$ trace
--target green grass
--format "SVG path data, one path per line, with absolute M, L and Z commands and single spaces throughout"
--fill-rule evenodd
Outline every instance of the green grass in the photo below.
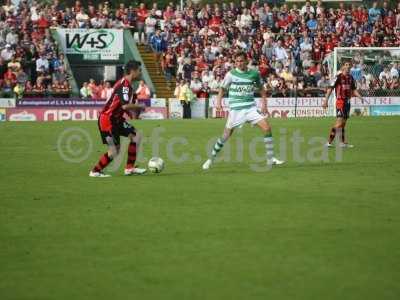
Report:
M 205 156 L 205 144 L 210 138 L 219 136 L 224 125 L 223 120 L 179 121 L 141 121 L 134 123 L 148 138 L 155 128 L 163 128 L 160 156 L 166 159 L 166 168 L 162 174 L 149 174 L 142 177 L 122 177 L 122 167 L 108 179 L 88 178 L 88 172 L 105 148 L 100 142 L 95 122 L 33 123 L 0 123 L 0 300 L 51 299 L 57 300 L 66 299 L 269 299 L 400 299 L 400 193 L 399 188 L 400 166 L 400 117 L 382 118 L 351 118 L 348 130 L 349 140 L 357 146 L 344 152 L 342 162 L 335 162 L 335 149 L 330 150 L 328 162 L 294 162 L 290 138 L 296 129 L 308 140 L 312 137 L 326 137 L 333 119 L 310 119 L 272 120 L 278 153 L 282 127 L 286 130 L 288 164 L 260 174 L 251 170 L 248 145 L 251 139 L 261 134 L 248 125 L 232 139 L 233 144 L 244 138 L 244 162 L 219 162 L 208 173 L 200 170 L 201 163 L 190 160 L 179 165 L 167 159 L 166 149 L 168 140 L 174 137 L 185 137 L 189 144 L 176 146 L 176 154 L 189 153 L 190 157 Z M 93 140 L 93 147 L 87 159 L 79 163 L 70 163 L 61 159 L 56 143 L 64 130 L 73 127 L 82 128 Z M 74 140 L 71 148 L 75 151 L 88 148 L 84 141 Z M 144 156 L 151 157 L 150 144 L 144 144 Z M 303 143 L 301 150 L 302 156 L 313 147 Z M 263 154 L 263 146 L 260 142 L 257 146 L 258 156 Z M 65 143 L 60 143 L 63 152 L 68 150 Z

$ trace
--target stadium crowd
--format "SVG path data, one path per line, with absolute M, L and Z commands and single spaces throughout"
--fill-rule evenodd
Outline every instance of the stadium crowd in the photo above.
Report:
M 249 4 L 243 1 L 238 5 L 231 3 L 196 5 L 188 1 L 183 10 L 172 2 L 163 9 L 159 8 L 157 2 L 148 8 L 142 3 L 137 7 L 120 4 L 113 8 L 107 0 L 95 6 L 89 3 L 85 8 L 79 0 L 73 7 L 65 7 L 55 0 L 51 6 L 33 1 L 22 0 L 17 8 L 11 1 L 7 0 L 0 10 L 0 90 L 2 96 L 29 94 L 64 94 L 70 92 L 64 59 L 50 33 L 50 29 L 58 27 L 77 28 L 129 28 L 137 35 L 140 43 L 147 44 L 160 60 L 160 66 L 169 82 L 184 80 L 195 94 L 202 97 L 217 91 L 225 74 L 233 66 L 232 55 L 236 50 L 245 50 L 248 54 L 250 68 L 258 69 L 266 85 L 273 95 L 288 95 L 292 89 L 303 90 L 326 87 L 330 82 L 323 64 L 324 58 L 336 47 L 400 47 L 400 1 L 397 7 L 390 7 L 387 1 L 376 2 L 370 7 L 364 7 L 361 3 L 339 4 L 338 8 L 325 8 L 323 2 L 275 6 L 257 0 Z M 355 76 L 360 89 L 398 89 L 400 85 L 398 63 L 368 73 L 362 60 L 355 62 L 352 72 Z M 106 83 L 87 82 L 82 86 L 81 95 L 85 98 L 106 95 Z

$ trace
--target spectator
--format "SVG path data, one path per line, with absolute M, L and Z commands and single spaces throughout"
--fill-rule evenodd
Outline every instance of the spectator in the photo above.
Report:
M 13 85 L 15 85 L 16 81 L 16 76 L 14 72 L 10 69 L 9 68 L 3 76 L 4 80 L 9 80 L 9 82 Z
M 193 78 L 193 79 L 190 84 L 190 88 L 193 93 L 198 97 L 199 94 L 203 87 L 202 83 L 199 78 Z
M 208 99 L 210 95 L 211 91 L 210 87 L 209 86 L 208 82 L 204 82 L 202 85 L 202 87 L 200 91 L 198 92 L 197 97 L 197 98 L 202 99 Z
M 275 45 L 274 53 L 276 57 L 277 61 L 282 61 L 283 63 L 286 59 L 287 61 L 288 55 L 286 49 L 285 50 L 282 46 L 282 41 L 280 40 L 278 40 L 276 47 Z
M 293 74 L 289 71 L 289 67 L 287 66 L 285 66 L 282 71 L 282 72 L 278 75 L 286 81 L 288 82 L 292 82 L 294 79 Z
M 14 97 L 13 89 L 14 85 L 9 79 L 4 79 L 4 80 L 1 87 L 1 97 L 7 98 L 11 98 Z
M 137 11 L 137 23 L 136 23 L 138 34 L 138 38 L 139 44 L 143 44 L 146 39 L 145 26 L 145 22 L 148 16 L 148 12 L 146 8 L 144 3 L 140 3 L 139 9 Z M 143 36 L 143 40 L 142 38 Z
M 188 98 L 188 94 L 190 89 L 187 81 L 183 80 L 181 80 L 177 85 L 175 90 L 174 95 L 181 103 L 183 107 L 183 117 L 184 119 L 191 118 L 190 98 L 189 100 Z
M 301 15 L 310 14 L 315 14 L 315 11 L 313 6 L 312 6 L 310 1 L 306 1 L 305 5 L 301 8 Z
M 13 90 L 14 94 L 18 100 L 19 99 L 22 98 L 22 97 L 24 93 L 24 84 L 18 83 L 17 83 L 14 88 Z
M 307 25 L 308 29 L 312 31 L 316 31 L 318 26 L 318 23 L 316 19 L 315 21 L 314 14 L 312 13 L 310 14 L 310 18 L 307 22 Z
M 358 88 L 362 91 L 368 91 L 369 89 L 369 85 L 365 77 L 366 76 L 363 76 L 361 81 L 357 88 Z
M 7 69 L 7 65 L 2 57 L 0 55 L 0 81 L 4 76 L 4 75 L 6 72 L 8 68 Z
M 15 56 L 14 56 L 11 61 L 7 64 L 8 69 L 9 69 L 15 74 L 17 74 L 18 70 L 21 69 L 21 63 L 17 60 Z
M 87 86 L 90 91 L 89 93 L 91 97 L 91 98 L 96 99 L 100 99 L 101 97 L 101 91 L 102 87 L 97 85 L 95 80 L 92 78 L 90 79 L 89 80 L 89 84 Z
M 60 83 L 56 80 L 53 80 L 53 83 L 52 83 L 50 88 L 52 93 L 60 93 L 61 91 Z
M 46 91 L 46 87 L 41 77 L 37 78 L 35 85 L 33 87 L 32 91 L 39 96 L 39 95 L 44 96 L 44 95 Z
M 33 91 L 33 86 L 31 81 L 29 80 L 25 83 L 24 92 L 25 94 L 30 93 L 34 92 Z
M 85 28 L 89 27 L 89 22 L 90 20 L 88 15 L 83 8 L 81 8 L 76 15 L 76 20 L 78 23 L 79 28 Z
M 61 67 L 55 71 L 52 75 L 52 80 L 57 80 L 58 82 L 62 82 L 68 79 L 68 77 L 66 73 L 64 68 L 62 67 Z
M 323 75 L 319 81 L 318 80 L 317 87 L 318 87 L 325 90 L 326 88 L 331 87 L 331 80 L 329 79 L 329 75 L 324 75 L 324 77 Z
M 147 37 L 147 44 L 150 44 L 150 40 L 151 36 L 155 33 L 156 29 L 157 22 L 156 15 L 155 16 L 156 12 L 153 8 L 150 13 L 145 20 L 145 33 Z
M 17 32 L 16 33 L 16 28 L 11 28 L 11 30 L 7 33 L 6 38 L 5 40 L 7 44 L 11 45 L 11 47 L 15 47 L 18 43 L 19 42 L 19 38 Z
M 11 61 L 14 56 L 15 52 L 14 49 L 13 51 L 10 44 L 7 44 L 3 50 L 2 50 L 0 55 L 2 59 L 6 62 L 7 62 Z
M 62 81 L 60 81 L 59 88 L 59 90 L 65 94 L 68 94 L 68 96 L 71 92 L 71 88 L 68 82 L 69 81 L 64 80 Z
M 161 34 L 161 30 L 157 30 L 155 34 L 152 36 L 150 40 L 151 48 L 155 54 L 155 61 L 160 61 L 161 55 L 162 53 L 165 49 L 165 42 Z
M 111 95 L 112 97 L 113 89 L 110 82 L 108 81 L 106 81 L 105 86 L 102 91 L 101 95 L 101 99 L 110 99 Z
M 146 85 L 144 80 L 140 80 L 139 85 L 136 91 L 136 96 L 139 103 L 144 104 L 144 106 L 148 107 L 151 106 L 151 93 L 149 87 Z
M 369 23 L 374 24 L 381 16 L 381 11 L 378 7 L 377 8 L 378 4 L 377 2 L 373 2 L 373 6 L 369 9 L 368 14 L 369 19 Z
M 384 67 L 384 69 L 379 75 L 379 79 L 380 81 L 384 81 L 385 78 L 387 80 L 392 79 L 392 77 L 388 67 Z
M 177 59 L 175 53 L 173 52 L 171 47 L 168 47 L 167 51 L 164 55 L 162 61 L 162 68 L 166 76 L 168 87 L 170 84 L 171 79 L 172 81 L 172 77 L 176 77 L 176 71 Z
M 22 85 L 25 86 L 25 84 L 28 80 L 28 76 L 21 67 L 17 72 L 16 77 L 16 81 L 17 83 Z
M 391 70 L 390 68 L 391 77 L 394 78 L 398 78 L 399 76 L 399 72 L 398 63 L 393 63 L 392 66 Z
M 359 83 L 362 79 L 363 77 L 361 65 L 359 63 L 355 63 L 351 69 L 350 68 L 350 73 L 356 82 L 357 83 Z
M 91 98 L 91 91 L 89 87 L 88 88 L 88 83 L 86 82 L 84 82 L 81 89 L 80 90 L 80 96 L 85 99 L 90 98 Z
M 213 93 L 218 93 L 219 89 L 220 88 L 222 83 L 222 79 L 221 76 L 217 75 L 215 78 L 215 79 L 212 80 L 210 84 L 210 92 Z
M 47 58 L 43 52 L 40 56 L 40 58 L 36 60 L 36 71 L 39 72 L 48 72 L 49 70 L 49 62 Z

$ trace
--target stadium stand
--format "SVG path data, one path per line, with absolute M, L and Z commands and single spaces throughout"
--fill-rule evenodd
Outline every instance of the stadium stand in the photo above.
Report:
M 139 40 L 140 47 L 147 47 L 148 51 L 153 51 L 159 59 L 159 67 L 165 77 L 167 85 L 171 86 L 184 79 L 198 96 L 204 96 L 216 91 L 224 75 L 232 66 L 232 54 L 238 50 L 248 51 L 249 67 L 259 70 L 272 96 L 286 96 L 294 90 L 312 95 L 320 92 L 322 87 L 327 85 L 326 71 L 323 66 L 323 59 L 337 47 L 398 47 L 400 43 L 400 3 L 394 8 L 387 1 L 375 2 L 366 8 L 360 3 L 340 4 L 335 8 L 321 2 L 313 3 L 271 5 L 256 0 L 248 4 L 243 0 L 239 6 L 232 3 L 196 5 L 190 2 L 181 10 L 178 4 L 171 3 L 161 10 L 155 2 L 151 8 L 147 8 L 143 3 L 136 7 L 119 4 L 112 7 L 108 1 L 84 7 L 79 0 L 71 7 L 63 7 L 58 0 L 49 5 L 23 1 L 16 7 L 8 0 L 0 9 L 0 88 L 2 97 L 29 95 L 64 95 L 69 93 L 70 89 L 65 71 L 64 59 L 50 33 L 50 29 L 58 27 L 73 28 L 125 28 L 131 30 Z M 386 71 L 380 70 L 371 74 L 364 74 L 363 61 L 357 61 L 352 74 L 361 74 L 358 81 L 361 89 L 398 89 L 400 85 L 399 76 L 399 65 L 395 62 L 387 66 Z M 87 84 L 91 95 L 102 96 L 104 83 Z

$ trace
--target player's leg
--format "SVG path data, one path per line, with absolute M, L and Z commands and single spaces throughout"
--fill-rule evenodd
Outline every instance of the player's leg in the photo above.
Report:
M 214 161 L 217 155 L 222 149 L 227 140 L 230 138 L 234 131 L 234 128 L 225 128 L 223 133 L 222 137 L 218 138 L 212 149 L 210 158 L 203 164 L 202 168 L 205 170 L 209 169 Z
M 345 129 L 348 119 L 350 115 L 350 101 L 348 101 L 345 106 L 344 116 L 341 131 L 341 141 L 340 146 L 344 148 L 353 148 L 354 146 L 350 144 L 347 143 L 345 135 Z
M 103 144 L 107 145 L 108 151 L 102 155 L 97 163 L 90 172 L 88 176 L 95 177 L 107 177 L 111 176 L 103 173 L 103 171 L 112 161 L 119 153 L 119 137 L 113 134 L 113 127 L 108 117 L 101 114 L 98 121 L 98 126 L 101 137 Z
M 337 99 L 336 104 L 336 121 L 334 125 L 331 129 L 329 134 L 328 141 L 325 146 L 328 147 L 333 147 L 332 143 L 337 135 L 338 137 L 339 135 L 339 139 L 343 139 L 344 135 L 343 129 L 345 124 L 347 114 L 346 111 L 346 104 L 345 100 L 341 99 Z
M 342 130 L 344 122 L 344 118 L 342 117 L 337 117 L 335 123 L 331 129 L 330 132 L 326 146 L 329 147 L 333 147 L 332 143 L 334 140 L 336 136 L 342 136 Z
M 264 137 L 265 149 L 266 147 L 267 164 L 270 165 L 276 164 L 277 165 L 283 164 L 284 162 L 274 157 L 274 145 L 272 133 L 272 129 L 268 121 L 264 118 L 257 120 L 257 123 L 253 122 L 254 123 L 260 128 L 263 133 Z
M 225 128 L 222 137 L 218 138 L 216 142 L 213 147 L 210 158 L 203 164 L 202 168 L 205 170 L 209 169 L 213 163 L 217 155 L 222 149 L 224 145 L 233 133 L 235 128 L 242 125 L 246 122 L 246 110 L 231 110 L 229 113 Z
M 125 175 L 142 174 L 146 173 L 146 169 L 137 168 L 136 164 L 135 166 L 137 155 L 137 150 L 140 144 L 141 137 L 140 136 L 132 125 L 126 122 L 124 122 L 121 126 L 120 130 L 120 134 L 123 136 L 127 137 L 129 141 L 127 163 L 124 172 Z
M 108 151 L 103 154 L 100 158 L 98 162 L 91 171 L 89 175 L 89 176 L 94 177 L 110 177 L 110 175 L 104 174 L 103 171 L 113 160 L 119 153 L 120 149 L 120 147 L 118 141 L 110 134 L 103 133 L 102 136 L 103 139 L 103 143 L 107 144 L 108 150 Z

